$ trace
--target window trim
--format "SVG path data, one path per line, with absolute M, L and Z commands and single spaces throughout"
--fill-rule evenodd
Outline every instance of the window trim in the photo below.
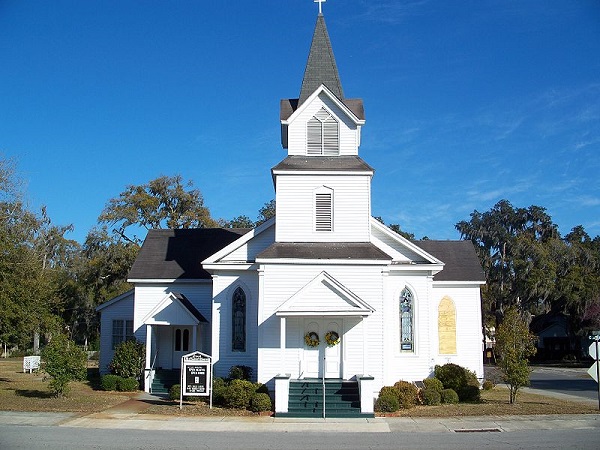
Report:
M 306 122 L 306 156 L 338 156 L 340 153 L 340 128 L 339 123 L 333 114 L 323 107 Z
M 326 232 L 334 232 L 334 193 L 333 189 L 323 186 L 314 191 L 313 198 L 314 231 L 319 233 Z
M 415 321 L 415 296 L 413 290 L 406 286 L 400 292 L 398 304 L 398 313 L 399 351 L 403 354 L 411 354 L 415 353 L 415 331 L 414 327 Z M 410 316 L 408 317 L 409 323 L 405 325 L 403 314 L 403 305 L 408 302 Z M 408 339 L 405 339 L 405 334 L 409 334 Z
M 111 344 L 112 350 L 115 350 L 118 345 L 123 342 L 136 339 L 133 330 L 133 319 L 113 319 L 112 322 L 111 340 Z M 115 331 L 119 331 L 116 334 Z

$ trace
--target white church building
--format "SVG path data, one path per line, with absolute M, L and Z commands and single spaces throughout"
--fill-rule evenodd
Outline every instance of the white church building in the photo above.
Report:
M 480 287 L 486 280 L 470 241 L 408 241 L 371 216 L 371 182 L 375 171 L 358 155 L 365 118 L 362 100 L 345 98 L 323 15 L 319 12 L 299 97 L 280 102 L 281 142 L 288 155 L 271 170 L 276 196 L 276 216 L 254 229 L 191 229 L 150 231 L 128 276 L 135 289 L 101 305 L 101 371 L 105 372 L 118 342 L 134 337 L 146 345 L 145 391 L 154 391 L 160 372 L 179 368 L 182 355 L 198 350 L 213 357 L 215 375 L 225 377 L 234 364 L 252 367 L 255 380 L 267 385 L 274 396 L 276 415 L 319 415 L 324 407 L 318 397 L 306 397 L 312 382 L 335 391 L 356 390 L 347 407 L 362 415 L 370 415 L 380 388 L 400 380 L 419 381 L 432 375 L 435 364 L 456 363 L 483 377 Z M 327 417 L 343 416 L 333 403 Z

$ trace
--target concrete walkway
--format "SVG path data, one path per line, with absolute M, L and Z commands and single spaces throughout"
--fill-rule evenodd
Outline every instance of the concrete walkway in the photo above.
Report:
M 0 412 L 0 424 L 39 426 L 52 426 L 106 429 L 125 429 L 220 432 L 333 432 L 356 433 L 407 432 L 505 432 L 523 430 L 556 429 L 600 429 L 600 414 L 562 415 L 460 417 L 436 418 L 418 418 L 394 417 L 363 419 L 306 419 L 257 416 L 228 416 L 224 417 L 208 416 L 181 416 L 150 414 L 139 414 L 153 402 L 161 401 L 156 397 L 143 393 L 134 398 L 101 412 L 84 415 L 76 413 Z

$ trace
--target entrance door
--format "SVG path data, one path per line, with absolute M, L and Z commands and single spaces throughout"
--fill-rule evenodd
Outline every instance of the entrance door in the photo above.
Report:
M 191 342 L 192 332 L 191 327 L 175 326 L 173 329 L 173 335 L 172 339 L 173 345 L 173 353 L 172 368 L 181 368 L 181 360 L 182 356 L 191 352 L 192 348 Z
M 317 334 L 319 339 L 319 345 L 312 347 L 304 343 L 304 378 L 341 378 L 342 376 L 342 323 L 340 319 L 311 319 L 305 319 L 304 334 L 313 332 Z M 326 334 L 329 332 L 336 332 L 340 338 L 340 342 L 335 345 L 329 345 L 326 341 Z

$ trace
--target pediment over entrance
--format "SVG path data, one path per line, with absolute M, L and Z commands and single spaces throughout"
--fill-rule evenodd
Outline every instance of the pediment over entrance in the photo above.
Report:
M 164 297 L 143 319 L 143 324 L 152 325 L 169 325 L 192 326 L 197 325 L 202 322 L 208 322 L 202 315 L 183 294 L 171 292 Z
M 276 316 L 368 316 L 375 310 L 366 302 L 353 293 L 341 283 L 326 272 L 322 272 L 281 305 L 276 311 Z

